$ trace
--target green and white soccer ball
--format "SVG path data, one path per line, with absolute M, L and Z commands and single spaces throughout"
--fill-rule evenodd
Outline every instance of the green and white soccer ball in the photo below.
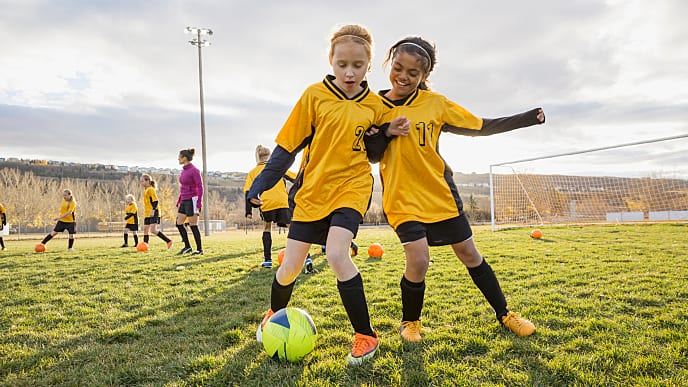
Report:
M 277 311 L 266 323 L 262 330 L 262 340 L 263 346 L 267 354 L 274 359 L 295 362 L 301 360 L 314 349 L 317 335 L 316 327 L 312 319 L 307 312 L 301 309 L 289 307 Z

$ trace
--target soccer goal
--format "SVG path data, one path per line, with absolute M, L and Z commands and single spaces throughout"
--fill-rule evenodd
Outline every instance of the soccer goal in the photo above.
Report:
M 663 221 L 688 222 L 688 134 L 676 136 L 520 160 L 490 165 L 490 192 L 492 229 L 540 225 L 637 222 L 658 222 Z

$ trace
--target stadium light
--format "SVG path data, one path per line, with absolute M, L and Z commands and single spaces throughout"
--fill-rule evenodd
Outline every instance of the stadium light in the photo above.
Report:
M 200 102 L 201 130 L 202 148 L 203 176 L 204 188 L 203 199 L 204 221 L 204 229 L 205 236 L 210 236 L 210 228 L 208 202 L 208 186 L 207 169 L 206 146 L 204 111 L 203 82 L 202 79 L 202 58 L 201 49 L 210 45 L 210 42 L 201 39 L 201 35 L 213 35 L 212 29 L 192 27 L 187 26 L 184 31 L 188 33 L 197 35 L 188 43 L 198 47 L 198 66 L 199 80 Z

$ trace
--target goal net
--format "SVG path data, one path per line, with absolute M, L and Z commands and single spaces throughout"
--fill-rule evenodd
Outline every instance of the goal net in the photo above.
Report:
M 490 178 L 492 229 L 511 227 L 539 225 L 668 221 L 679 222 L 688 222 L 688 135 L 678 136 L 515 161 L 490 165 Z

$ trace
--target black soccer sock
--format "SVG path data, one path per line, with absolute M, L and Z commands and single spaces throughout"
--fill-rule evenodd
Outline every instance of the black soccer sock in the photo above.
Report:
M 264 231 L 262 235 L 262 240 L 264 252 L 264 260 L 267 261 L 271 261 L 271 252 L 272 242 L 271 233 L 268 231 Z
M 411 282 L 403 276 L 400 282 L 402 305 L 402 321 L 415 321 L 420 320 L 420 317 L 424 302 L 425 282 L 423 281 L 419 283 Z
M 40 243 L 45 244 L 53 238 L 53 236 L 49 234 L 42 240 L 42 242 Z
M 290 284 L 286 285 L 280 285 L 275 276 L 273 280 L 271 292 L 271 308 L 273 312 L 275 312 L 286 307 L 288 305 L 295 283 L 295 281 Z
M 170 240 L 165 234 L 164 235 L 161 231 L 157 233 L 157 236 L 161 239 L 167 243 L 171 241 Z
M 473 268 L 468 268 L 468 271 L 474 283 L 480 290 L 489 303 L 495 311 L 497 319 L 501 322 L 501 317 L 508 313 L 506 300 L 498 281 L 490 265 L 483 258 L 483 262 L 478 266 Z
M 144 240 L 143 238 L 144 243 L 149 243 L 149 236 L 148 234 L 144 234 Z
M 68 248 L 72 248 L 74 244 L 74 240 L 76 239 L 72 238 L 69 238 L 68 241 Z
M 191 247 L 189 242 L 188 235 L 186 229 L 183 224 L 179 225 L 180 224 L 176 225 L 176 226 L 179 231 L 180 235 L 185 246 L 185 248 L 189 248 Z
M 134 244 L 137 245 L 138 245 L 138 237 L 135 233 L 133 236 Z
M 337 280 L 337 287 L 342 301 L 348 316 L 355 332 L 374 337 L 376 336 L 371 327 L 369 314 L 364 291 L 362 276 L 359 272 L 356 276 L 349 280 L 342 282 Z
M 0 237 L 0 248 L 5 248 L 5 246 L 4 241 L 2 237 Z
M 199 228 L 197 225 L 192 225 L 190 226 L 195 242 L 198 251 L 203 251 L 202 244 L 201 236 Z
M 124 238 L 124 244 L 127 245 L 128 243 L 128 233 L 125 233 L 123 234 Z

